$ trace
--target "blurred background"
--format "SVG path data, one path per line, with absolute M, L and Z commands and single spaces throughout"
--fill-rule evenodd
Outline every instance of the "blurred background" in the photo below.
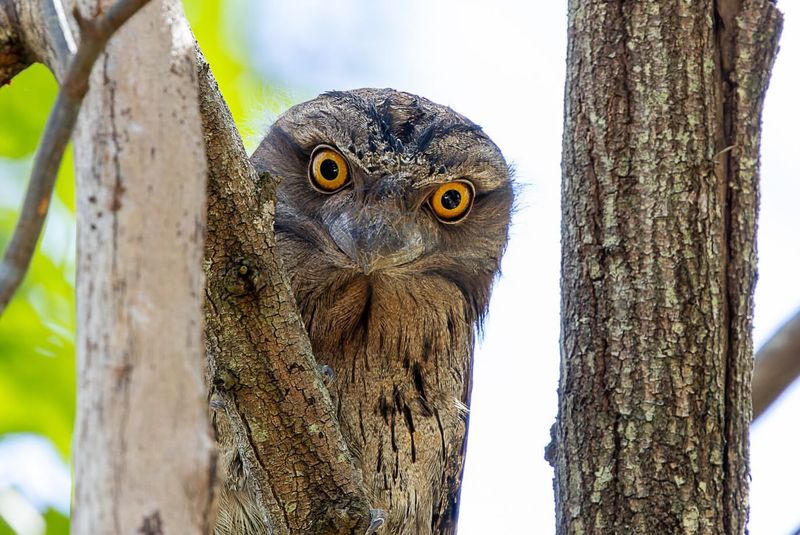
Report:
M 459 533 L 553 533 L 552 471 L 542 456 L 556 412 L 559 320 L 559 192 L 566 12 L 564 2 L 449 0 L 392 2 L 363 0 L 294 0 L 192 0 L 183 2 L 193 28 L 251 151 L 275 116 L 291 105 L 328 90 L 370 86 L 404 89 L 448 105 L 482 125 L 515 166 L 521 196 L 501 279 L 497 282 L 486 330 L 476 360 L 469 444 Z M 75 248 L 74 181 L 70 157 L 64 163 L 41 246 L 21 291 L 0 320 L 0 535 L 68 534 L 71 432 L 74 416 L 74 252 Z M 755 341 L 759 345 L 800 306 L 800 209 L 800 165 L 796 156 L 800 116 L 796 93 L 800 80 L 800 6 L 781 2 L 786 21 L 764 115 L 761 215 L 759 226 L 760 276 L 756 294 Z M 752 534 L 789 534 L 800 525 L 796 484 L 800 479 L 799 438 L 800 388 L 795 387 L 752 428 Z M 55 82 L 44 68 L 34 66 L 0 89 L 0 247 L 4 248 L 12 232 L 31 165 L 31 159 L 56 92 Z

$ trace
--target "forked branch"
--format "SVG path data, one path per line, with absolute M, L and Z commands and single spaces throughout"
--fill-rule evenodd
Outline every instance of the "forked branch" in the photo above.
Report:
M 121 0 L 110 9 L 94 18 L 85 18 L 76 10 L 75 15 L 80 31 L 80 44 L 70 62 L 62 83 L 56 102 L 48 118 L 42 139 L 35 156 L 29 184 L 16 228 L 0 265 L 0 316 L 5 309 L 21 283 L 27 271 L 47 214 L 57 173 L 65 150 L 75 125 L 82 102 L 88 88 L 88 79 L 95 61 L 114 32 L 150 0 Z

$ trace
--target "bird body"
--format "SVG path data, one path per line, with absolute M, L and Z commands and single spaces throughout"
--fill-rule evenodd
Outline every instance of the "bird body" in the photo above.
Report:
M 291 109 L 277 120 L 252 157 L 255 167 L 281 179 L 277 192 L 275 227 L 279 253 L 318 360 L 335 371 L 330 386 L 342 432 L 360 469 L 373 506 L 385 510 L 388 518 L 381 532 L 396 535 L 455 534 L 465 449 L 475 333 L 486 311 L 492 284 L 506 243 L 513 195 L 508 167 L 499 150 L 475 124 L 449 109 L 417 96 L 386 88 L 328 93 Z

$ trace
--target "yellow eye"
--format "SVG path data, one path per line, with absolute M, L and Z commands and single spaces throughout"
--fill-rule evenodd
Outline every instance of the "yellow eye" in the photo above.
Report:
M 344 157 L 335 150 L 327 146 L 321 145 L 314 150 L 309 166 L 309 176 L 312 186 L 319 191 L 323 193 L 333 193 L 341 188 L 347 183 L 349 176 L 349 171 Z
M 468 182 L 464 181 L 455 181 L 443 184 L 434 192 L 429 201 L 431 207 L 434 213 L 439 220 L 445 223 L 454 223 L 464 218 L 467 214 L 472 204 L 474 193 L 472 185 Z

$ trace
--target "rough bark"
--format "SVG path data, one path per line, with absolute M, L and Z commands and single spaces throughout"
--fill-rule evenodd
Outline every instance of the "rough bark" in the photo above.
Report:
M 562 175 L 562 312 L 560 402 L 550 459 L 554 466 L 558 533 L 744 533 L 747 517 L 752 298 L 755 279 L 755 237 L 761 108 L 782 19 L 772 3 L 761 0 L 739 2 L 593 2 L 570 0 Z
M 192 37 L 177 1 L 162 0 L 145 7 L 111 41 L 95 67 L 74 138 L 77 174 L 78 240 L 77 306 L 78 310 L 78 411 L 74 443 L 75 488 L 71 532 L 78 534 L 101 533 L 208 534 L 214 517 L 215 451 L 208 422 L 204 376 L 202 255 L 205 220 L 206 164 L 199 109 Z M 80 5 L 86 14 L 109 7 L 111 2 L 85 1 Z
M 226 416 L 219 422 L 220 441 L 225 451 L 233 445 L 241 452 L 242 459 L 275 533 L 366 533 L 371 517 L 365 490 L 340 431 L 328 391 L 324 385 L 287 280 L 277 260 L 273 230 L 275 180 L 269 176 L 258 177 L 248 159 L 238 133 L 207 64 L 198 51 L 201 109 L 206 136 L 209 171 L 208 200 L 208 236 L 206 244 L 207 301 L 206 310 L 209 368 L 214 392 Z

